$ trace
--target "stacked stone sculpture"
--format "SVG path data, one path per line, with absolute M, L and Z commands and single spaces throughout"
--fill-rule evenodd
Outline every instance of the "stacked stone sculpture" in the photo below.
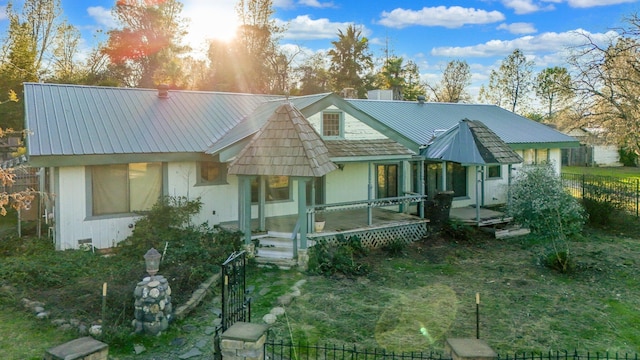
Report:
M 170 321 L 172 320 L 171 289 L 166 279 L 160 275 L 153 275 L 155 276 L 145 277 L 142 281 L 138 283 L 134 291 L 135 305 L 135 319 L 132 323 L 136 333 L 142 333 L 152 335 L 160 335 L 162 331 L 166 330 Z

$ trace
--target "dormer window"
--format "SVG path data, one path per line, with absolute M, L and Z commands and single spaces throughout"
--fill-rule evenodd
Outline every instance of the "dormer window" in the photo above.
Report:
M 322 137 L 331 137 L 335 138 L 343 136 L 343 117 L 341 112 L 323 112 L 322 131 Z

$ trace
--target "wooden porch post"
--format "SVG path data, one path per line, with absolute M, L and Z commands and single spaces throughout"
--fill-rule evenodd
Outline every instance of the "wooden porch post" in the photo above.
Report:
M 266 176 L 261 176 L 257 179 L 259 179 L 259 189 L 258 204 L 259 226 L 259 231 L 266 231 L 266 215 L 265 211 L 266 197 Z
M 372 200 L 373 196 L 373 186 L 372 182 L 373 174 L 373 167 L 371 162 L 369 162 L 368 165 L 369 169 L 368 176 L 368 201 Z M 368 225 L 372 225 L 373 220 L 372 217 L 372 207 L 369 205 L 367 208 L 367 217 L 368 215 L 367 221 Z
M 418 177 L 419 189 L 419 194 L 424 196 L 426 193 L 425 169 L 425 163 L 424 159 L 420 161 L 419 162 L 419 170 L 418 168 L 419 173 Z M 424 207 L 425 209 L 425 203 L 420 202 L 419 204 L 418 202 L 418 213 L 420 218 L 425 218 Z
M 298 178 L 298 218 L 300 238 L 300 249 L 307 249 L 307 242 L 308 224 L 306 200 L 306 185 L 310 178 Z M 294 256 L 298 256 L 295 253 Z M 294 239 L 294 241 L 298 241 Z
M 407 167 L 406 165 L 407 161 L 401 161 L 399 165 L 399 171 L 398 180 L 399 184 L 398 188 L 399 192 L 396 196 L 404 196 L 405 194 L 405 180 L 406 176 L 405 171 Z M 407 211 L 408 207 L 404 201 L 399 204 L 399 211 L 400 213 L 404 213 Z
M 238 187 L 239 195 L 239 214 L 238 218 L 239 226 L 239 230 L 243 232 L 244 236 L 244 243 L 247 245 L 251 243 L 251 177 L 239 175 L 239 181 Z

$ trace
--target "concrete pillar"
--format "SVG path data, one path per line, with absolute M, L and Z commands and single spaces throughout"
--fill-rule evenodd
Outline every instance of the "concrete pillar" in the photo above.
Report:
M 451 338 L 446 340 L 445 347 L 445 353 L 449 354 L 453 360 L 495 360 L 497 357 L 497 353 L 484 341 L 479 339 L 465 338 Z
M 236 322 L 221 335 L 221 340 L 220 347 L 223 360 L 265 360 L 264 347 L 266 340 L 268 325 L 264 324 L 249 323 L 243 322 Z
M 297 262 L 298 268 L 300 271 L 304 271 L 308 270 L 309 257 L 307 249 L 298 249 L 297 256 Z

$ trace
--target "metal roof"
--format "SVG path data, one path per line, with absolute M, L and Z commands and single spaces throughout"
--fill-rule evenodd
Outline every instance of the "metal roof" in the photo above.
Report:
M 480 121 L 473 121 L 465 119 L 459 122 L 458 125 L 435 138 L 424 151 L 425 157 L 429 159 L 433 159 L 456 162 L 465 165 L 513 164 L 522 162 L 524 160 L 494 133 L 489 129 Z
M 170 91 L 167 98 L 159 98 L 157 89 L 120 88 L 36 83 L 24 83 L 26 119 L 25 128 L 29 129 L 28 148 L 30 156 L 51 155 L 84 155 L 154 153 L 204 152 L 210 145 L 220 139 L 261 104 L 275 98 L 283 98 L 278 96 L 186 91 Z
M 418 102 L 348 99 L 350 104 L 412 140 L 419 145 L 427 145 L 434 136 L 455 126 L 463 119 L 479 120 L 504 141 L 509 144 L 525 144 L 566 143 L 566 146 L 577 146 L 577 140 L 545 125 L 523 117 L 494 105 L 474 104 Z
M 320 136 L 305 118 L 303 114 L 295 108 L 289 102 L 279 106 L 252 140 L 238 155 L 236 159 L 232 161 L 229 167 L 229 174 L 244 175 L 277 175 L 311 177 L 321 177 L 338 168 L 329 158 L 328 149 Z
M 243 139 L 257 132 L 266 122 L 278 107 L 286 103 L 290 103 L 298 109 L 303 109 L 308 106 L 315 103 L 328 96 L 328 94 L 313 95 L 290 98 L 283 98 L 273 99 L 265 102 L 257 106 L 253 112 L 247 116 L 222 138 L 216 140 L 206 151 L 207 154 L 214 154 L 223 149 L 234 144 Z

